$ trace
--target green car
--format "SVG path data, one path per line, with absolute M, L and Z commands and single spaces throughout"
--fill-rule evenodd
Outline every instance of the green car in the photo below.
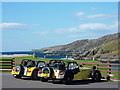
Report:
M 90 78 L 94 81 L 100 81 L 101 79 L 101 75 L 100 71 L 96 70 L 96 68 L 94 65 L 93 68 L 82 67 L 81 64 L 79 67 L 76 61 L 75 63 L 74 61 L 65 63 L 64 61 L 60 60 L 50 60 L 48 65 L 47 66 L 42 68 L 42 69 L 38 71 L 38 77 L 41 77 L 41 81 L 54 80 L 52 81 L 59 80 L 61 81 L 65 84 L 71 84 L 73 80 L 81 80 Z

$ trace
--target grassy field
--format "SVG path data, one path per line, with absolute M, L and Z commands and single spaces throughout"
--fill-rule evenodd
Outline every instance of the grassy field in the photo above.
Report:
M 35 58 L 31 56 L 27 57 L 14 57 L 14 59 L 24 59 L 37 60 L 44 60 L 45 61 L 54 60 L 56 59 L 52 59 L 42 58 Z M 86 60 L 74 60 L 74 61 L 79 62 L 100 62 L 98 61 Z M 2 58 L 4 62 L 4 59 L 13 59 L 13 57 L 4 57 Z M 60 60 L 69 61 L 73 61 L 73 60 L 66 59 L 62 59 Z

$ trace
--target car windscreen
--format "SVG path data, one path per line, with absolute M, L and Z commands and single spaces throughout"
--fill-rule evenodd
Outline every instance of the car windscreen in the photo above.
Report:
M 37 67 L 44 67 L 46 65 L 45 62 L 38 62 Z
M 75 63 L 69 63 L 69 67 L 67 68 L 71 69 L 74 68 L 78 68 L 78 65 Z
M 28 61 L 26 66 L 32 67 L 35 66 L 35 61 Z

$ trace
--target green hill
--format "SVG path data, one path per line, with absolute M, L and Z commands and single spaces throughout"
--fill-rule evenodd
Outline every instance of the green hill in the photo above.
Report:
M 56 46 L 45 48 L 38 50 L 32 50 L 35 51 L 40 51 L 44 53 L 62 53 L 60 52 L 64 53 L 63 52 L 67 54 L 68 56 L 69 54 L 72 58 L 79 59 L 87 59 L 92 60 L 93 58 L 96 59 L 107 59 L 114 60 L 118 59 L 118 46 L 120 46 L 120 43 L 118 44 L 119 37 L 118 37 L 120 34 L 120 33 L 115 33 L 117 34 L 112 34 L 101 37 L 97 39 L 88 39 L 78 40 L 74 42 L 70 43 L 66 45 L 62 45 Z

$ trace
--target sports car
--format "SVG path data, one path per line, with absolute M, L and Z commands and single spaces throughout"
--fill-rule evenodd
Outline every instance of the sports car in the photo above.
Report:
M 73 80 L 79 80 L 88 79 L 90 78 L 94 81 L 100 81 L 102 76 L 101 75 L 100 71 L 95 69 L 97 68 L 94 66 L 92 67 L 94 68 L 90 68 L 84 67 L 81 65 L 79 66 L 76 61 L 75 63 L 74 61 L 65 63 L 64 61 L 60 60 L 51 60 L 47 66 L 42 68 L 42 69 L 38 71 L 38 77 L 41 77 L 42 80 L 40 81 L 46 81 L 50 79 L 54 81 L 56 80 L 60 80 L 61 81 L 65 84 L 71 84 Z
M 23 60 L 20 65 L 15 65 L 17 66 L 13 67 L 12 72 L 11 72 L 15 78 L 27 77 L 31 77 L 31 79 L 38 79 L 38 70 L 40 70 L 47 65 L 46 64 L 44 61 L 40 61 L 28 60 Z

